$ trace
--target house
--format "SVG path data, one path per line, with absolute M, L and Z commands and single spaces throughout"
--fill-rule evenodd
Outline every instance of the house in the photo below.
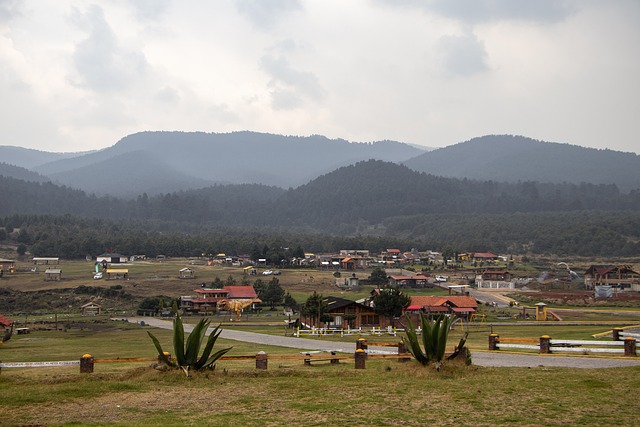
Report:
M 343 288 L 349 289 L 358 288 L 359 286 L 359 280 L 357 276 L 353 272 L 352 276 L 343 278 L 342 277 L 336 278 L 336 286 Z
M 513 275 L 508 271 L 504 269 L 485 269 L 482 273 L 476 275 L 475 282 L 479 289 L 483 288 L 496 289 L 515 289 L 515 283 L 513 280 Z
M 46 269 L 45 272 L 45 280 L 48 281 L 57 281 L 61 280 L 62 270 L 60 269 Z
M 245 301 L 250 300 L 252 306 L 256 303 L 263 302 L 258 298 L 253 286 L 226 286 L 221 289 L 208 289 L 210 288 L 194 289 L 195 296 L 181 296 L 179 300 L 181 309 L 186 313 L 195 314 L 211 314 L 217 312 L 219 308 L 219 302 L 231 300 L 241 300 Z
M 210 314 L 217 311 L 217 302 L 228 296 L 228 291 L 223 289 L 215 289 L 203 288 L 201 289 L 195 289 L 196 296 L 181 296 L 179 300 L 179 307 L 187 314 Z
M 82 315 L 92 315 L 92 316 L 96 315 L 100 315 L 102 307 L 98 304 L 93 302 L 88 303 L 81 306 Z
M 389 284 L 392 286 L 409 287 L 413 288 L 420 287 L 420 288 L 425 287 L 430 284 L 428 282 L 428 277 L 422 274 L 408 276 L 406 275 L 393 275 L 389 276 Z
M 96 257 L 96 262 L 100 263 L 104 261 L 111 264 L 123 263 L 127 263 L 128 259 L 128 257 L 120 254 L 114 253 L 105 253 Z
M 640 291 L 640 274 L 633 270 L 630 265 L 591 265 L 584 275 L 584 281 L 586 289 L 595 289 L 596 286 L 610 286 L 621 291 L 625 290 Z
M 13 320 L 1 314 L 0 315 L 0 326 L 5 328 L 10 326 L 14 323 Z
M 192 279 L 196 277 L 195 272 L 196 271 L 192 269 L 186 267 L 179 270 L 179 278 L 182 279 Z
M 337 297 L 329 296 L 322 299 L 327 303 L 328 310 L 326 314 L 332 317 L 331 321 L 325 323 L 323 322 L 317 323 L 317 319 L 301 315 L 300 319 L 301 323 L 310 327 L 356 328 L 377 327 L 384 327 L 388 326 L 388 320 L 383 316 L 376 314 L 373 307 L 358 301 L 353 301 Z
M 490 262 L 497 261 L 499 257 L 497 255 L 490 252 L 479 252 L 473 254 L 473 258 L 475 261 L 486 262 Z
M 417 324 L 418 316 L 419 312 L 428 315 L 449 314 L 468 319 L 472 313 L 476 313 L 478 308 L 478 303 L 473 297 L 467 296 L 411 296 L 411 302 L 405 312 L 411 314 L 413 323 Z
M 15 261 L 11 260 L 5 259 L 0 258 L 0 270 L 6 272 L 15 272 Z

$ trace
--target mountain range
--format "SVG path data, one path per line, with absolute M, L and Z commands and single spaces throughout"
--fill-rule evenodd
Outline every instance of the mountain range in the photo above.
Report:
M 315 179 L 339 168 L 372 159 L 404 165 L 412 170 L 436 176 L 498 182 L 582 183 L 614 185 L 623 193 L 640 188 L 640 156 L 630 153 L 591 149 L 572 145 L 539 141 L 520 136 L 489 135 L 435 150 L 392 141 L 357 143 L 315 135 L 307 137 L 287 136 L 242 131 L 229 133 L 178 132 L 142 132 L 126 136 L 111 147 L 97 151 L 78 153 L 52 153 L 15 147 L 0 146 L 0 175 L 28 181 L 42 182 L 49 180 L 56 184 L 82 190 L 90 194 L 135 197 L 144 193 L 150 196 L 226 184 L 258 184 L 283 188 L 294 188 L 312 183 Z

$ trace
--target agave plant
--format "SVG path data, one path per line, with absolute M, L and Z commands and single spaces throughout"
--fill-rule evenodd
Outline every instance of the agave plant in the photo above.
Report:
M 439 370 L 445 359 L 445 353 L 449 331 L 457 319 L 451 317 L 443 314 L 439 315 L 433 319 L 429 319 L 421 313 L 422 341 L 422 347 L 417 336 L 417 332 L 410 317 L 406 316 L 409 326 L 406 331 L 408 350 L 418 362 L 425 366 L 434 361 L 436 369 Z M 464 346 L 466 342 L 467 334 L 465 333 L 455 350 L 447 359 L 451 359 L 457 356 Z
M 158 352 L 160 359 L 169 366 L 182 369 L 188 377 L 190 370 L 195 370 L 214 369 L 216 361 L 230 350 L 232 347 L 219 350 L 211 354 L 217 339 L 221 332 L 219 325 L 213 329 L 207 340 L 202 354 L 198 357 L 201 346 L 205 339 L 206 332 L 209 326 L 209 320 L 205 318 L 201 319 L 196 325 L 186 341 L 186 348 L 184 340 L 184 327 L 180 315 L 177 313 L 173 323 L 173 338 L 175 361 L 171 360 L 163 350 L 158 339 L 151 333 L 147 331 Z

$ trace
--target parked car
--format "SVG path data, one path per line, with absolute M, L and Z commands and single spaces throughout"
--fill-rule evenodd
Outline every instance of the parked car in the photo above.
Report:
M 438 282 L 447 282 L 448 280 L 448 276 L 445 276 L 439 275 L 435 277 L 435 281 Z
M 273 271 L 271 270 L 266 270 L 261 273 L 264 275 L 272 275 L 273 273 Z
M 95 280 L 102 279 L 103 277 L 103 273 L 101 272 L 99 272 L 95 274 L 94 277 Z
M 273 270 L 272 274 L 275 275 L 280 275 L 281 273 L 281 271 L 279 270 Z

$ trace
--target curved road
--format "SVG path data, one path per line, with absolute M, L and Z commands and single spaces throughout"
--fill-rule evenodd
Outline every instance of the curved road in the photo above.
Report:
M 474 350 L 472 353 L 473 365 L 489 367 L 560 367 L 579 368 L 609 368 L 633 366 L 640 366 L 640 359 L 633 359 L 617 357 L 562 356 L 552 355 L 520 354 L 491 352 Z M 277 346 L 313 351 L 338 351 L 348 353 L 355 353 L 355 343 L 343 343 L 300 338 L 269 335 L 243 331 L 223 329 L 219 337 L 227 339 L 258 344 Z M 138 323 L 142 321 L 151 326 L 163 329 L 173 329 L 172 321 L 148 317 L 131 317 L 126 320 L 132 323 Z M 369 346 L 369 352 L 390 353 L 393 348 Z M 191 332 L 194 325 L 184 324 L 185 332 Z

